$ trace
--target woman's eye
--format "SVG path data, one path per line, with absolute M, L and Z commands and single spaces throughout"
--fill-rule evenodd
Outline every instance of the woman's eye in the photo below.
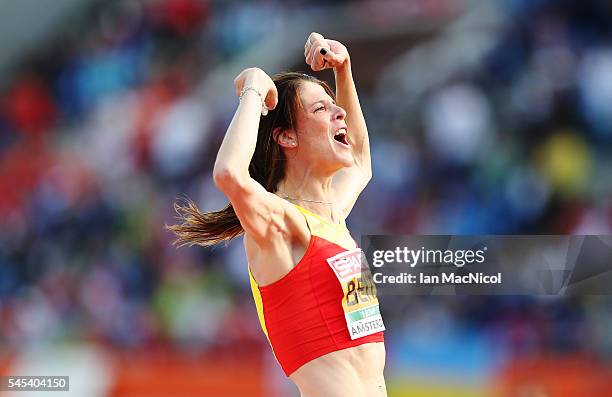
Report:
M 323 106 L 318 108 L 314 111 L 317 112 L 321 110 L 325 110 L 325 106 L 324 108 Z

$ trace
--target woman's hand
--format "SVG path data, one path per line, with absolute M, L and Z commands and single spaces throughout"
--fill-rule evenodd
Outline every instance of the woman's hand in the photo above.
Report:
M 319 71 L 331 68 L 338 69 L 343 68 L 349 61 L 349 56 L 347 48 L 341 43 L 335 40 L 326 39 L 319 33 L 314 32 L 309 35 L 304 47 L 304 54 L 306 63 L 311 67 L 313 71 Z
M 234 84 L 236 89 L 236 94 L 239 96 L 244 87 L 253 87 L 263 95 L 265 99 L 264 102 L 268 110 L 272 110 L 277 106 L 278 96 L 277 88 L 272 80 L 262 69 L 256 68 L 247 68 L 240 73 L 234 80 Z

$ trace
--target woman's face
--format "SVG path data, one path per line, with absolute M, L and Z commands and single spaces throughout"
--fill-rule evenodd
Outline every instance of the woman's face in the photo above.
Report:
M 304 81 L 300 84 L 299 97 L 301 108 L 296 111 L 297 155 L 309 164 L 315 164 L 322 167 L 327 171 L 336 171 L 344 167 L 349 167 L 353 165 L 354 161 L 352 149 L 348 141 L 348 131 L 345 119 L 346 115 L 345 110 L 335 104 L 334 100 L 328 95 L 323 87 L 316 83 Z

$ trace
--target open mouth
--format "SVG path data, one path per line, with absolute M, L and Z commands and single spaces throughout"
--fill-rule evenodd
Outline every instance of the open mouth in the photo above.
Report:
M 338 130 L 337 130 L 333 138 L 337 141 L 347 146 L 349 146 L 348 137 L 346 128 L 342 128 Z

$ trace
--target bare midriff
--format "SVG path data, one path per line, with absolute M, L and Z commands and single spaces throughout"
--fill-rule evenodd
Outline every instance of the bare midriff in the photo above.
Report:
M 317 358 L 305 364 L 289 376 L 296 384 L 300 391 L 302 397 L 387 397 L 383 372 L 385 364 L 385 347 L 383 342 L 369 343 L 358 346 L 336 351 Z

